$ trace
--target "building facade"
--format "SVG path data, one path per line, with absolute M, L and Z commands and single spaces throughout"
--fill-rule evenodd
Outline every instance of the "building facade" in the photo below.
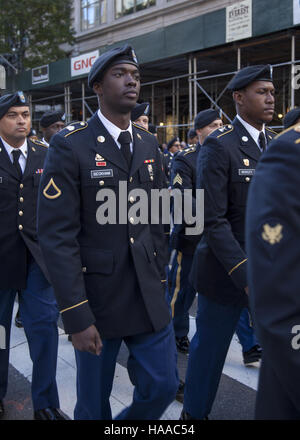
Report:
M 231 95 L 225 88 L 233 74 L 242 67 L 252 64 L 269 64 L 273 66 L 276 90 L 276 112 L 273 123 L 275 127 L 280 127 L 284 116 L 287 111 L 297 105 L 299 97 L 297 74 L 300 61 L 300 8 L 299 1 L 290 0 L 79 0 L 74 0 L 73 19 L 76 41 L 70 58 L 23 72 L 12 79 L 10 88 L 23 90 L 31 97 L 33 117 L 36 128 L 42 112 L 49 108 L 62 108 L 66 113 L 68 121 L 88 119 L 98 106 L 95 96 L 87 86 L 88 71 L 96 57 L 107 49 L 129 43 L 134 47 L 141 66 L 142 82 L 140 101 L 150 101 L 152 123 L 158 126 L 159 142 L 165 142 L 172 136 L 179 134 L 183 141 L 197 111 L 210 107 L 218 108 L 222 113 L 225 123 L 230 122 L 235 112 Z

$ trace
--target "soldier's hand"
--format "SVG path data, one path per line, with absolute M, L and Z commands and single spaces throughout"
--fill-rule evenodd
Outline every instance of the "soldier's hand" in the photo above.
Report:
M 96 355 L 100 355 L 102 348 L 102 342 L 99 333 L 97 329 L 93 324 L 91 326 L 79 333 L 72 334 L 72 343 L 75 348 L 80 351 L 86 351 Z

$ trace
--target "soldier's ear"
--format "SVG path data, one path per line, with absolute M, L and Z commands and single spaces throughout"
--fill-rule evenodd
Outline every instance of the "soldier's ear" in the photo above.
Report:
M 233 94 L 233 99 L 236 105 L 243 105 L 244 99 L 244 94 L 242 90 L 240 91 L 234 91 Z
M 94 82 L 93 87 L 94 92 L 99 96 L 102 96 L 102 84 L 99 82 Z

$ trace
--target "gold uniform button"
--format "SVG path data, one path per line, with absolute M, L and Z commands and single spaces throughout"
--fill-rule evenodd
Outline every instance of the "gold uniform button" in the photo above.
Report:
M 20 187 L 20 189 L 23 189 L 24 186 L 21 182 Z
M 99 185 L 102 186 L 103 186 L 105 182 L 102 180 L 100 182 L 99 180 Z
M 135 200 L 133 196 L 132 195 L 129 199 L 130 203 L 134 203 Z
M 130 240 L 131 243 L 134 244 L 134 240 L 135 241 L 133 237 L 131 237 Z
M 19 216 L 23 216 L 23 211 L 19 211 Z
M 129 182 L 132 182 L 133 181 L 133 177 L 130 177 L 129 180 Z
M 132 225 L 134 222 L 135 221 L 133 217 L 132 218 L 131 216 L 129 220 Z
M 150 176 L 150 180 L 153 181 L 154 179 L 154 177 L 152 176 Z
M 155 251 L 153 254 L 156 258 L 157 254 Z
M 19 230 L 23 230 L 23 226 L 21 224 L 18 226 Z
M 250 177 L 246 177 L 245 179 L 247 183 L 248 182 L 250 181 Z
M 82 272 L 85 273 L 87 272 L 87 268 L 86 267 L 82 267 Z
M 24 202 L 24 198 L 22 197 L 21 196 L 19 200 L 22 204 Z

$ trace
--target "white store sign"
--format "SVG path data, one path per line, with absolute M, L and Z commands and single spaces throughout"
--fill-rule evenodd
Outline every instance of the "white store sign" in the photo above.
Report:
M 226 42 L 230 42 L 243 39 L 252 37 L 252 0 L 244 0 L 227 7 L 226 8 Z
M 81 75 L 86 74 L 88 74 L 94 62 L 97 58 L 99 55 L 99 50 L 95 50 L 97 51 L 90 52 L 76 57 L 71 58 L 71 75 L 72 77 Z
M 300 0 L 294 0 L 293 3 L 293 24 L 295 25 L 300 23 Z

